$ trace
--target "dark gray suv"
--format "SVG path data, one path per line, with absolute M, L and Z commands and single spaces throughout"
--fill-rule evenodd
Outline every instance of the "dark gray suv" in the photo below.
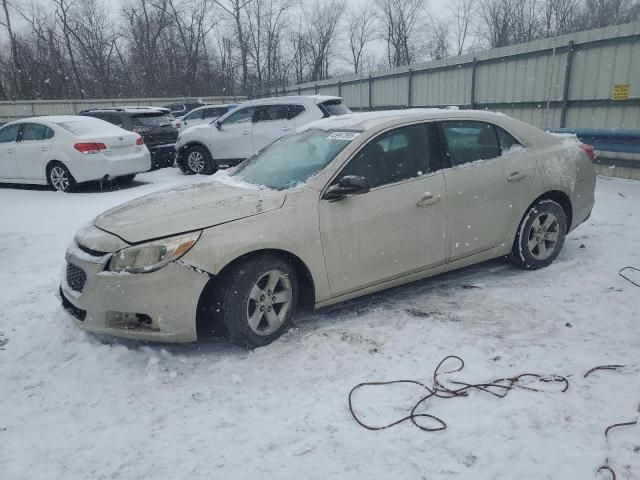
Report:
M 174 147 L 179 133 L 172 123 L 173 118 L 166 109 L 149 107 L 112 107 L 110 108 L 99 108 L 82 111 L 80 115 L 89 116 L 101 119 L 127 130 L 140 134 L 151 154 L 151 164 L 153 170 L 174 165 L 176 153 Z

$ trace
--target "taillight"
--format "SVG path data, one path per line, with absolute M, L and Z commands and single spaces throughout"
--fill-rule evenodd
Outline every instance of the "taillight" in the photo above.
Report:
M 178 129 L 182 128 L 181 127 L 181 123 L 180 122 L 176 122 L 175 124 L 175 128 Z
M 78 143 L 74 144 L 74 148 L 78 151 L 84 154 L 93 154 L 98 153 L 102 150 L 106 150 L 107 146 L 103 143 L 88 142 L 86 143 Z
M 136 140 L 136 145 L 144 145 L 144 139 L 142 137 L 138 137 Z
M 581 143 L 580 145 L 579 143 L 579 148 L 584 151 L 593 163 L 596 159 L 594 148 L 592 145 Z

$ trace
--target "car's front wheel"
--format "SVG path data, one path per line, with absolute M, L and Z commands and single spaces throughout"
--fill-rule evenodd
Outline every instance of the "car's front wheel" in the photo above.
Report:
M 212 157 L 204 147 L 198 146 L 191 146 L 184 153 L 184 158 L 181 163 L 180 169 L 184 172 L 190 174 L 200 174 L 211 175 L 217 171 L 217 167 Z
M 76 186 L 76 182 L 67 167 L 63 164 L 59 162 L 52 162 L 47 169 L 47 180 L 50 186 L 54 188 L 56 191 L 69 192 L 73 191 Z
M 296 271 L 288 261 L 275 255 L 266 254 L 250 258 L 234 267 L 221 278 L 211 306 L 214 317 L 218 317 L 224 326 L 228 339 L 234 344 L 248 348 L 253 348 L 267 345 L 282 335 L 290 325 L 296 311 L 299 293 L 299 286 Z
M 524 217 L 517 232 L 510 256 L 510 260 L 519 267 L 531 270 L 545 267 L 552 263 L 560 252 L 563 246 L 567 230 L 567 216 L 562 207 L 556 202 L 550 199 L 543 199 L 531 206 Z

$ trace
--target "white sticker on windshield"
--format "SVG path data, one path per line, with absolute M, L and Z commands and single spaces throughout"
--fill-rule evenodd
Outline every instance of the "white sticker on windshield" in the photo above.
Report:
M 338 140 L 351 141 L 355 139 L 359 134 L 359 132 L 347 131 L 335 131 L 330 134 L 327 138 L 331 140 Z

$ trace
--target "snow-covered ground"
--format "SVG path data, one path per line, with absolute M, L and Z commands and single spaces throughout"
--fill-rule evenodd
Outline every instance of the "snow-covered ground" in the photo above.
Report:
M 299 318 L 294 328 L 271 346 L 248 352 L 219 341 L 183 346 L 148 345 L 94 337 L 77 329 L 54 297 L 66 247 L 76 229 L 110 206 L 157 189 L 200 180 L 169 169 L 138 176 L 144 184 L 126 190 L 101 192 L 94 187 L 75 194 L 56 193 L 40 188 L 0 189 L 0 477 L 8 479 L 328 479 L 609 479 L 610 474 L 595 472 L 607 459 L 621 479 L 640 479 L 640 425 L 611 430 L 608 446 L 603 432 L 608 425 L 637 419 L 640 400 L 640 290 L 616 275 L 623 265 L 640 266 L 640 182 L 599 178 L 596 207 L 591 219 L 568 237 L 565 248 L 552 267 L 527 273 L 498 260 L 351 302 Z M 571 386 L 560 394 L 556 384 L 544 384 L 548 394 L 517 389 L 501 400 L 480 391 L 468 397 L 427 402 L 426 410 L 444 419 L 450 426 L 445 431 L 427 434 L 407 423 L 377 433 L 360 428 L 348 414 L 347 394 L 355 383 L 372 380 L 416 379 L 428 382 L 435 366 L 446 354 L 458 354 L 468 363 L 464 371 L 451 377 L 473 383 L 525 372 L 567 375 Z M 357 392 L 356 408 L 369 422 L 381 424 L 402 416 L 424 392 L 403 386 Z M 586 370 L 601 364 L 626 364 L 621 371 L 599 371 L 583 379 Z

